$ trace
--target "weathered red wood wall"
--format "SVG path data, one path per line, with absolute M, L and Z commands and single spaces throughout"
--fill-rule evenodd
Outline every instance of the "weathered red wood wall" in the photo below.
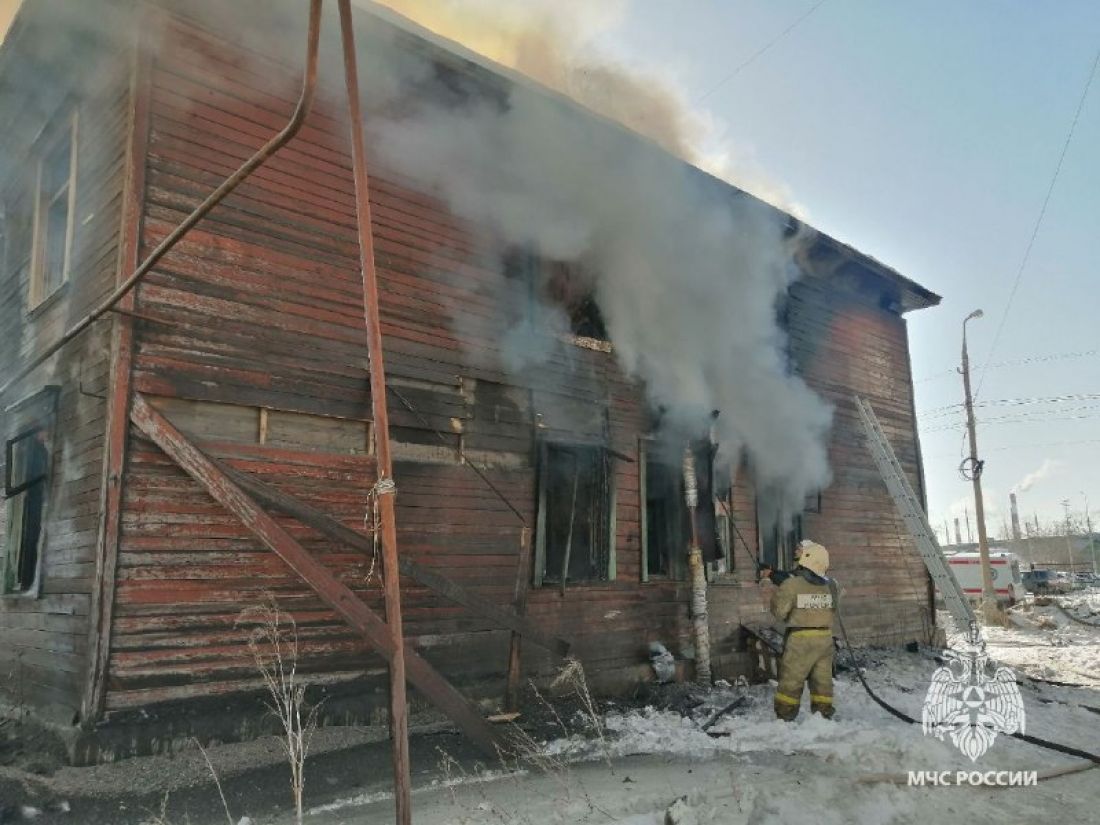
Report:
M 133 382 L 178 425 L 219 454 L 360 529 L 370 518 L 368 492 L 374 480 L 351 174 L 339 93 L 321 96 L 300 136 L 236 192 L 158 266 L 138 295 Z M 424 421 L 392 397 L 400 551 L 503 605 L 512 597 L 522 526 L 535 524 L 534 433 L 566 427 L 549 413 L 540 421 L 539 390 L 515 385 L 499 365 L 498 341 L 507 326 L 495 299 L 503 278 L 479 230 L 451 214 L 443 204 L 382 168 L 373 168 L 372 205 L 389 380 L 424 415 Z M 106 706 L 116 711 L 157 701 L 229 692 L 257 684 L 237 614 L 271 590 L 293 610 L 302 627 L 306 667 L 318 681 L 375 673 L 381 664 L 290 573 L 153 447 L 132 433 Z M 831 545 L 860 632 L 894 637 L 899 611 L 924 604 L 923 581 L 897 567 L 898 525 L 859 440 L 848 396 L 858 390 L 874 402 L 907 467 L 916 470 L 904 321 L 854 289 L 812 273 L 793 290 L 792 353 L 811 383 L 838 406 L 832 452 L 837 482 L 825 493 L 821 516 L 807 516 L 806 533 Z M 287 119 L 298 91 L 295 70 L 180 19 L 172 24 L 154 65 L 144 243 L 148 248 Z M 641 582 L 639 463 L 617 460 L 615 578 L 608 582 L 531 590 L 527 612 L 551 633 L 569 637 L 593 681 L 610 688 L 646 675 L 646 643 L 658 638 L 680 653 L 690 645 L 686 586 L 673 580 Z M 502 687 L 510 634 L 404 580 L 406 634 L 445 674 L 460 685 Z M 578 347 L 570 359 L 546 366 L 579 402 L 606 406 L 614 450 L 637 459 L 644 407 L 641 391 L 618 372 L 613 355 Z M 761 610 L 764 596 L 739 548 L 735 574 L 710 590 L 718 663 L 737 667 L 740 616 Z M 334 547 L 287 521 L 287 527 L 378 607 L 381 599 L 369 558 Z M 751 479 L 741 478 L 732 504 L 744 538 L 757 541 Z M 460 452 L 477 459 L 523 519 L 458 460 Z M 524 645 L 524 667 L 545 674 L 558 663 L 531 645 Z
M 112 286 L 117 266 L 124 149 L 128 118 L 128 61 L 125 34 L 108 44 L 93 36 L 71 42 L 29 8 L 6 42 L 0 74 L 4 79 L 4 127 L 0 132 L 0 186 L 4 200 L 6 254 L 0 272 L 0 383 L 6 381 L 98 302 Z M 36 710 L 44 717 L 68 725 L 79 715 L 87 667 L 89 609 L 93 590 L 101 495 L 101 475 L 108 364 L 110 357 L 110 320 L 105 320 L 8 390 L 0 402 L 0 411 L 50 385 L 60 386 L 38 595 L 0 595 L 0 686 L 8 700 Z M 77 112 L 77 150 L 72 248 L 68 284 L 35 309 L 29 311 L 27 273 L 17 269 L 31 239 L 36 137 L 44 130 Z M 53 58 L 59 51 L 69 63 L 59 67 Z

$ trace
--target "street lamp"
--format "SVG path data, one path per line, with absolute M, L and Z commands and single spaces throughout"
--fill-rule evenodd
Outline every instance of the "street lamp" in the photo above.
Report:
M 1074 584 L 1076 583 L 1076 564 L 1071 535 L 1070 510 L 1070 499 L 1067 498 L 1061 501 L 1065 514 L 1065 534 L 1067 551 L 1071 578 Z
M 981 483 L 983 464 L 978 458 L 975 423 L 970 378 L 970 371 L 966 333 L 966 325 L 970 320 L 983 317 L 984 313 L 981 309 L 976 309 L 964 319 L 962 333 L 962 366 L 960 370 L 963 376 L 965 403 L 970 450 L 969 458 L 963 463 L 963 475 L 972 481 L 974 495 L 983 588 L 982 608 L 986 622 L 991 623 L 1000 620 L 989 557 L 989 550 L 984 513 L 984 504 Z
M 1089 542 L 1089 551 L 1092 563 L 1094 577 L 1097 573 L 1097 561 L 1090 515 L 1088 495 L 1085 491 L 1079 491 L 1084 500 L 1086 528 Z

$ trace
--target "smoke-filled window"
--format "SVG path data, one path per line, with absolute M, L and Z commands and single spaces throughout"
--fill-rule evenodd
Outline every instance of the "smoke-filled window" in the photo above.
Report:
M 576 336 L 604 341 L 609 340 L 605 322 L 593 294 L 592 280 L 578 264 L 562 262 L 550 262 L 545 265 L 546 273 L 546 282 L 545 291 L 548 297 L 565 312 L 569 319 L 572 333 Z
M 519 285 L 517 293 L 520 315 L 527 321 L 535 320 L 540 308 L 551 311 L 541 313 L 545 318 L 563 315 L 568 324 L 569 330 L 574 336 L 608 342 L 609 338 L 603 316 L 593 294 L 594 279 L 581 263 L 543 259 L 529 247 L 513 247 L 504 255 L 504 274 L 512 282 Z
M 795 551 L 802 538 L 802 511 L 792 512 L 779 496 L 762 491 L 757 497 L 757 511 L 760 563 L 773 569 L 788 570 L 793 567 Z
M 75 202 L 76 118 L 75 112 L 58 126 L 42 146 L 38 154 L 34 209 L 34 225 L 29 304 L 33 308 L 51 296 L 68 280 L 73 229 L 73 210 Z
M 4 487 L 3 515 L 0 519 L 0 594 L 32 593 L 40 582 L 41 552 L 47 500 L 56 391 L 50 388 L 20 405 L 13 413 L 11 423 L 21 428 L 5 436 L 2 458 Z
M 538 530 L 536 538 L 537 582 L 562 584 L 590 581 L 605 581 L 612 577 L 614 484 L 610 453 L 601 446 L 554 444 L 544 444 L 540 450 Z

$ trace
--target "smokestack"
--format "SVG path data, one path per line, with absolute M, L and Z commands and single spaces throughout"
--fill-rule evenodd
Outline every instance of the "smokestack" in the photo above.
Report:
M 959 519 L 956 517 L 954 518 L 955 536 L 955 542 L 957 545 L 962 543 L 961 536 Z
M 1012 538 L 1015 542 L 1021 539 L 1021 532 L 1016 493 L 1012 492 L 1010 495 L 1010 507 L 1012 531 Z

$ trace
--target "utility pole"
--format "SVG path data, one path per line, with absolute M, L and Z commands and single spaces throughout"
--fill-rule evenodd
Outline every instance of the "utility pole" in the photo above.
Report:
M 1065 523 L 1064 530 L 1068 557 L 1071 576 L 1076 573 L 1076 565 L 1071 536 L 1070 509 L 1070 499 L 1064 499 L 1061 503 L 1064 509 Z
M 964 320 L 963 324 L 961 373 L 963 377 L 970 456 L 963 464 L 964 476 L 968 475 L 972 482 L 975 500 L 975 513 L 977 525 L 979 551 L 982 574 L 983 596 L 982 603 L 984 618 L 987 623 L 992 623 L 1000 620 L 1000 612 L 997 606 L 989 557 L 989 551 L 984 514 L 984 506 L 981 482 L 983 464 L 978 458 L 975 422 L 970 377 L 970 370 L 966 336 L 966 325 L 969 320 L 982 317 L 983 313 L 980 309 L 971 313 Z
M 1090 515 L 1088 496 L 1083 490 L 1080 494 L 1083 496 L 1085 505 L 1085 515 L 1086 527 L 1089 545 L 1089 552 L 1091 560 L 1092 570 L 1094 577 L 1097 573 L 1097 560 Z

